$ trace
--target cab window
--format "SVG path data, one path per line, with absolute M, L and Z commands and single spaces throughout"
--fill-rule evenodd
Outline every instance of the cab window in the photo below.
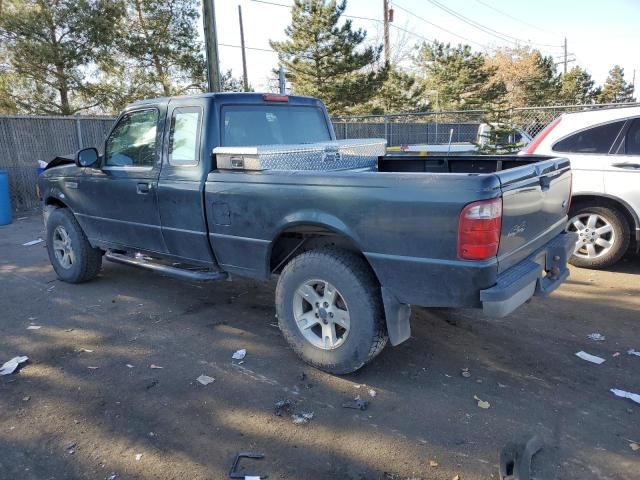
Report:
M 172 117 L 169 144 L 169 164 L 177 166 L 191 166 L 198 164 L 198 156 L 200 141 L 201 122 L 202 110 L 200 107 L 182 107 L 174 109 Z
M 154 109 L 145 110 L 127 113 L 120 119 L 107 141 L 105 149 L 105 165 L 121 167 L 151 167 L 155 164 L 156 158 L 158 111 Z

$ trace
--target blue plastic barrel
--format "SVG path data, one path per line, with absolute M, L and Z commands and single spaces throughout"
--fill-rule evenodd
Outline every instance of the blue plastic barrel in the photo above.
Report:
M 9 187 L 9 183 L 8 174 L 4 171 L 0 169 L 0 225 L 6 225 L 12 223 L 12 211 L 10 194 Z

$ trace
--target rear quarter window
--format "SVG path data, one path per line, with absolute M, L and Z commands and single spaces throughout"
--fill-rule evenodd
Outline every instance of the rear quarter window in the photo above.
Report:
M 580 131 L 569 136 L 555 143 L 552 148 L 553 151 L 569 153 L 584 153 L 605 154 L 609 152 L 625 121 L 623 120 L 597 126 Z

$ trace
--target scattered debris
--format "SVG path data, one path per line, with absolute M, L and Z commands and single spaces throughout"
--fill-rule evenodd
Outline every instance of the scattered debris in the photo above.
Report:
M 478 401 L 477 402 L 477 405 L 479 408 L 486 409 L 490 408 L 490 403 L 481 399 L 475 395 L 474 396 L 474 400 Z
M 69 455 L 73 455 L 75 452 L 75 448 L 77 444 L 76 442 L 72 442 L 66 446 L 65 449 Z
M 631 442 L 630 444 L 629 442 L 629 446 L 633 451 L 637 451 L 640 450 L 640 444 L 639 444 L 635 442 Z
M 90 349 L 88 349 L 82 348 L 77 351 L 80 353 L 93 353 L 94 351 Z
M 163 369 L 163 367 L 162 366 L 154 365 L 156 364 L 151 364 L 149 368 L 152 369 Z
M 575 355 L 584 360 L 595 364 L 601 364 L 606 361 L 602 358 L 594 355 L 589 354 L 583 351 L 578 351 Z
M 465 378 L 469 378 L 471 377 L 471 373 L 469 372 L 469 368 L 462 368 L 461 371 L 461 376 Z
M 143 455 L 142 453 L 139 453 L 135 455 L 135 459 L 136 461 L 140 461 L 140 459 L 141 459 Z
M 596 332 L 597 333 L 592 333 L 587 336 L 587 338 L 593 341 L 603 341 L 607 338 L 605 336 L 601 334 Z
M 243 360 L 245 357 L 247 352 L 246 349 L 239 349 L 241 350 L 237 350 L 232 356 L 232 359 L 237 360 Z
M 374 398 L 378 395 L 377 394 L 376 390 L 372 389 L 369 389 L 368 393 L 370 397 Z
M 529 480 L 531 477 L 531 464 L 533 456 L 542 449 L 543 445 L 542 440 L 536 434 L 525 444 L 510 443 L 505 446 L 500 455 L 499 468 L 499 478 L 502 480 Z
M 54 290 L 55 289 L 55 285 L 50 286 L 47 290 L 47 292 L 50 292 Z
M 287 415 L 291 413 L 293 405 L 290 399 L 285 399 L 277 402 L 276 401 L 274 413 L 277 416 L 282 416 L 283 414 L 287 414 Z
M 640 351 L 636 351 L 636 350 L 632 348 L 627 351 L 627 354 L 632 355 L 639 356 L 640 358 Z
M 92 370 L 96 370 L 100 368 L 99 366 L 88 366 L 87 368 Z
M 499 388 L 507 388 L 507 385 L 503 384 L 499 382 L 497 383 Z
M 342 404 L 342 407 L 345 408 L 355 409 L 363 411 L 367 409 L 368 405 L 368 403 L 366 400 L 362 400 L 360 396 L 358 394 L 354 399 L 349 401 Z
M 38 239 L 27 242 L 22 244 L 22 246 L 32 246 L 40 243 L 44 241 L 43 240 L 42 238 L 38 238 Z
M 114 472 L 112 472 L 110 476 L 106 477 L 106 480 L 117 480 L 118 474 Z
M 238 465 L 241 458 L 258 459 L 263 459 L 265 455 L 260 453 L 246 452 L 239 452 L 235 457 L 232 463 L 229 473 L 229 477 L 233 479 L 240 479 L 259 480 L 267 477 L 259 474 L 255 474 L 244 472 L 238 472 Z
M 28 362 L 28 356 L 17 356 L 4 363 L 0 369 L 0 376 L 4 375 L 8 375 L 14 373 L 22 363 Z
M 302 412 L 299 414 L 295 414 L 291 415 L 292 420 L 295 425 L 307 424 L 311 420 L 312 420 L 314 416 L 314 412 Z
M 30 396 L 26 396 L 21 399 L 26 402 L 27 401 L 29 401 L 31 397 Z
M 130 364 L 126 364 L 126 367 L 131 368 L 135 368 L 134 365 Z
M 640 394 L 628 392 L 627 391 L 611 388 L 610 392 L 619 397 L 624 398 L 630 399 L 636 403 L 640 404 Z
M 430 467 L 435 468 L 439 466 L 438 462 L 437 462 L 433 460 L 432 459 L 429 463 Z
M 41 326 L 35 325 L 31 325 L 27 327 L 27 330 L 37 330 L 41 329 Z
M 614 358 L 620 356 L 620 352 L 614 352 L 616 353 L 612 354 L 612 358 L 613 356 Z
M 214 382 L 215 380 L 214 378 L 203 374 L 196 379 L 199 383 L 203 385 L 207 385 Z

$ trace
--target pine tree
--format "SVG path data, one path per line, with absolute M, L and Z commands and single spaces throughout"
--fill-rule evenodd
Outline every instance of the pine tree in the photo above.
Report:
M 624 69 L 618 65 L 615 65 L 610 71 L 600 94 L 598 97 L 598 103 L 615 103 L 634 102 L 635 98 L 633 97 L 634 87 L 632 84 L 626 82 L 624 78 Z
M 595 87 L 595 82 L 587 71 L 578 66 L 570 70 L 560 78 L 560 90 L 558 95 L 558 99 L 561 103 L 570 105 L 587 104 L 592 103 L 599 94 L 599 89 Z
M 440 109 L 467 109 L 480 108 L 485 104 L 492 101 L 501 93 L 500 89 L 495 88 L 491 81 L 495 73 L 495 69 L 486 65 L 483 55 L 472 51 L 469 45 L 459 45 L 455 47 L 439 42 L 431 44 L 422 43 L 413 62 L 423 76 L 423 84 L 427 92 L 432 91 L 437 92 Z
M 292 21 L 285 31 L 287 40 L 281 42 L 271 41 L 271 47 L 278 52 L 279 60 L 286 70 L 288 79 L 292 85 L 294 93 L 318 97 L 323 100 L 331 114 L 343 114 L 372 98 L 384 79 L 386 71 L 384 68 L 376 71 L 374 67 L 379 58 L 382 47 L 363 46 L 367 33 L 359 29 L 353 31 L 350 19 L 341 24 L 341 17 L 346 7 L 346 0 L 338 4 L 336 0 L 295 0 L 292 10 Z
M 363 104 L 359 110 L 354 109 L 353 113 L 372 114 L 405 113 L 423 111 L 427 110 L 427 105 L 425 101 L 425 88 L 414 74 L 402 71 L 392 65 L 389 69 L 387 78 L 385 80 L 369 102 Z
M 196 34 L 199 18 L 199 2 L 195 0 L 125 0 L 127 16 L 118 27 L 121 37 L 118 42 L 120 55 L 125 64 L 122 68 L 135 71 L 136 82 L 141 82 L 150 94 L 169 96 L 204 90 L 206 82 L 206 67 L 203 53 Z
M 10 103 L 16 111 L 24 113 L 70 115 L 90 109 L 100 104 L 102 100 L 91 75 L 91 67 L 102 58 L 108 58 L 110 47 L 113 43 L 114 24 L 122 14 L 119 0 L 5 0 L 0 21 L 0 36 L 6 55 L 6 66 L 0 82 L 0 96 L 5 109 Z

